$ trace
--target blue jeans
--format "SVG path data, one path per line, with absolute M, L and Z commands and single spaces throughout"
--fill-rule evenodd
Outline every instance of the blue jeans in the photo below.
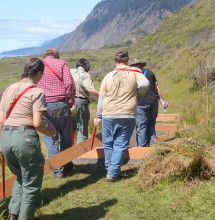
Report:
M 56 134 L 52 137 L 51 137 L 44 135 L 44 140 L 48 153 L 48 157 L 51 157 L 68 148 L 72 146 L 72 119 L 70 113 L 70 108 L 69 103 L 65 102 L 54 102 L 52 103 L 48 103 L 46 104 L 48 115 L 49 122 L 48 123 L 45 119 L 45 124 L 49 123 L 53 124 L 56 130 Z M 53 171 L 55 175 L 61 174 L 63 169 L 63 167 L 57 169 Z M 58 149 L 59 144 L 58 137 L 60 141 L 60 145 Z
M 137 106 L 137 118 L 136 116 L 137 122 L 137 129 L 136 136 L 137 146 L 139 147 L 143 147 L 148 146 L 151 144 L 155 143 L 156 134 L 155 129 L 156 120 L 158 113 L 158 100 L 155 101 L 155 102 L 149 105 Z
M 111 119 L 107 118 L 103 118 L 102 121 L 102 140 L 104 148 L 105 158 L 105 164 L 107 171 L 107 177 L 110 178 L 117 178 L 118 175 L 120 171 L 120 168 L 123 163 L 125 154 L 127 149 L 129 145 L 130 139 L 134 129 L 135 125 L 135 119 L 127 118 Z

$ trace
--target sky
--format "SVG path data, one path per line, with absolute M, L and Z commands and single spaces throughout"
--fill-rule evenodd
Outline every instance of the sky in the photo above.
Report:
M 34 1 L 28 0 L 0 0 L 1 13 L 0 14 L 0 52 L 23 48 L 28 47 L 38 46 L 47 40 L 51 40 L 56 38 L 66 33 L 72 32 L 86 17 L 101 0 L 38 0 Z

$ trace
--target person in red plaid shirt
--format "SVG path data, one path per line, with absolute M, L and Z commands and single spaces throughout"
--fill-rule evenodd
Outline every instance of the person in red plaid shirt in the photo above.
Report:
M 44 135 L 44 141 L 48 152 L 48 156 L 51 157 L 64 150 L 72 146 L 72 119 L 70 113 L 70 108 L 74 103 L 74 98 L 76 91 L 75 83 L 70 73 L 70 69 L 67 63 L 59 58 L 59 53 L 53 48 L 49 48 L 45 53 L 45 57 L 44 61 L 45 67 L 44 73 L 42 78 L 37 85 L 40 88 L 44 91 L 45 95 L 45 100 L 48 116 L 47 114 L 48 121 L 45 117 L 46 124 L 51 123 L 53 124 L 57 132 L 53 137 L 51 137 Z M 58 168 L 53 171 L 56 178 L 61 178 L 65 175 L 67 171 L 71 169 L 73 165 L 71 161 L 63 167 Z M 60 141 L 60 145 L 58 142 L 58 137 Z

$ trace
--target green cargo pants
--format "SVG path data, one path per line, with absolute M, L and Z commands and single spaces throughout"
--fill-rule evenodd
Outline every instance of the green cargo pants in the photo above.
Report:
M 76 144 L 77 144 L 87 139 L 88 137 L 88 125 L 90 117 L 90 114 L 88 106 L 89 106 L 89 102 L 75 102 L 75 110 L 76 108 L 75 118 L 77 129 L 77 133 Z
M 18 176 L 14 184 L 12 195 L 9 205 L 9 213 L 19 216 L 18 220 L 30 220 L 34 219 L 35 202 L 40 190 L 42 185 L 44 165 L 44 158 L 41 152 L 39 137 L 35 129 L 28 129 L 24 127 L 19 127 L 19 130 L 13 130 L 13 126 L 5 126 L 2 131 L 0 139 L 1 146 L 2 152 L 4 155 L 9 168 L 14 175 Z

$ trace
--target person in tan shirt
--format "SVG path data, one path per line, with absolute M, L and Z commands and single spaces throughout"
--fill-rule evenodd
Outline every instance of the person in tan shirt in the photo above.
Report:
M 116 68 L 111 72 L 107 74 L 103 80 L 100 88 L 100 92 L 98 105 L 97 112 L 97 116 L 94 121 L 95 127 L 99 124 L 102 118 L 102 140 L 104 148 L 105 156 L 105 164 L 107 171 L 107 182 L 114 182 L 116 181 L 120 171 L 120 168 L 123 162 L 125 153 L 128 147 L 130 140 L 132 134 L 135 126 L 135 122 L 137 99 L 138 94 L 143 95 L 146 93 L 149 83 L 145 76 L 142 74 L 140 69 L 134 67 L 130 67 L 127 65 L 129 59 L 128 52 L 124 50 L 121 50 L 116 53 L 115 58 L 115 62 Z
M 41 152 L 39 137 L 37 131 L 50 136 L 54 135 L 55 131 L 54 127 L 50 126 L 46 128 L 43 123 L 42 119 L 43 113 L 46 109 L 44 105 L 44 94 L 42 90 L 36 87 L 36 85 L 41 78 L 44 70 L 44 64 L 39 58 L 32 58 L 26 63 L 21 81 L 13 84 L 6 88 L 3 94 L 0 104 L 0 146 L 9 168 L 13 174 L 17 176 L 14 186 L 11 199 L 9 205 L 9 214 L 8 219 L 13 220 L 17 219 L 24 220 L 34 219 L 34 205 L 42 184 L 43 176 L 44 158 Z
M 78 133 L 77 131 L 76 144 L 77 144 L 87 139 L 88 137 L 88 125 L 90 117 L 89 105 L 90 101 L 90 95 L 96 96 L 97 97 L 99 96 L 99 92 L 95 89 L 94 84 L 90 75 L 88 72 L 90 69 L 90 65 L 89 61 L 83 58 L 82 58 L 77 62 L 76 67 L 76 69 L 72 69 L 70 70 L 76 86 L 75 105 L 75 120 L 77 128 Z

